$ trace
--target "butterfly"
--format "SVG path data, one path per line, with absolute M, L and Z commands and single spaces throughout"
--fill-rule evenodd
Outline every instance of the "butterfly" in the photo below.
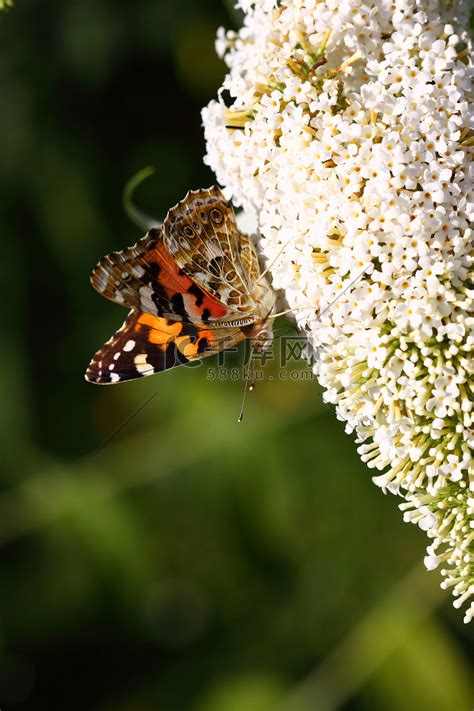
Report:
M 111 384 L 140 378 L 213 355 L 248 338 L 252 340 L 255 350 L 266 350 L 272 338 L 272 324 L 276 295 L 260 266 L 255 248 L 250 238 L 238 231 L 233 210 L 217 186 L 207 189 L 191 191 L 169 211 L 162 225 L 153 228 L 134 246 L 105 256 L 92 271 L 91 280 L 93 287 L 105 297 L 129 309 L 128 315 L 121 327 L 94 355 L 85 374 L 86 381 L 97 384 Z

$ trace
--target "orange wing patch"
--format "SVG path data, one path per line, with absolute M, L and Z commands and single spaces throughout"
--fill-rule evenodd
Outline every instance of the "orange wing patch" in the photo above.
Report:
M 167 344 L 175 339 L 180 334 L 183 329 L 183 324 L 180 322 L 171 322 L 162 318 L 143 313 L 138 318 L 136 326 L 137 330 L 140 330 L 144 327 L 148 328 L 148 342 L 158 345 L 162 345 Z
M 145 255 L 144 261 L 151 265 L 154 264 L 159 266 L 158 281 L 165 290 L 171 294 L 188 292 L 194 282 L 186 275 L 180 271 L 176 263 L 171 257 L 164 246 L 163 242 L 159 242 L 157 246 Z

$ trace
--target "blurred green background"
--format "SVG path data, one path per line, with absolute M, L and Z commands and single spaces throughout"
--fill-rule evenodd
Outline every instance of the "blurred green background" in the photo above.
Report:
M 13 9 L 0 15 L 0 155 L 3 312 L 4 326 L 1 351 L 0 632 L 0 709 L 124 711 L 344 711 L 388 710 L 466 711 L 472 707 L 467 631 L 448 594 L 439 591 L 439 574 L 423 572 L 425 535 L 403 522 L 395 499 L 377 490 L 331 409 L 323 404 L 315 382 L 280 382 L 270 364 L 266 379 L 250 398 L 244 423 L 236 425 L 242 383 L 207 380 L 206 368 L 180 369 L 132 384 L 102 389 L 83 382 L 83 372 L 92 353 L 122 321 L 124 312 L 92 291 L 88 279 L 90 269 L 105 252 L 127 246 L 141 236 L 123 213 L 120 194 L 127 179 L 146 164 L 156 164 L 158 174 L 138 190 L 140 205 L 160 218 L 188 189 L 209 186 L 215 179 L 202 162 L 204 150 L 199 108 L 214 97 L 226 70 L 213 51 L 217 26 L 238 27 L 239 17 L 223 0 L 19 0 Z M 156 393 L 147 406 L 123 426 Z

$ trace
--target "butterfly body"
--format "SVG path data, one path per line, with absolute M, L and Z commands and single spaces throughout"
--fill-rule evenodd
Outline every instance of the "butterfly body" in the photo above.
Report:
M 254 347 L 262 350 L 266 348 L 272 333 L 271 316 L 275 306 L 275 293 L 261 271 L 254 245 L 249 238 L 237 230 L 233 211 L 217 187 L 191 192 L 169 212 L 162 226 L 152 229 L 133 247 L 108 255 L 101 260 L 92 273 L 91 282 L 98 292 L 129 309 L 129 314 L 121 328 L 95 354 L 86 373 L 86 380 L 100 385 L 139 378 L 217 353 L 247 338 L 253 339 Z

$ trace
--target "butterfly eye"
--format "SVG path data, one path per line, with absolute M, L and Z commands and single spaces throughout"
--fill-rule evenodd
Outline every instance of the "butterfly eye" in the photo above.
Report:
M 214 223 L 218 224 L 222 223 L 223 219 L 223 215 L 222 211 L 216 208 L 212 208 L 214 209 L 211 209 L 210 214 L 211 219 Z
M 195 237 L 195 233 L 194 229 L 190 225 L 186 225 L 183 229 L 182 232 L 183 236 L 184 236 L 189 239 L 193 239 Z

